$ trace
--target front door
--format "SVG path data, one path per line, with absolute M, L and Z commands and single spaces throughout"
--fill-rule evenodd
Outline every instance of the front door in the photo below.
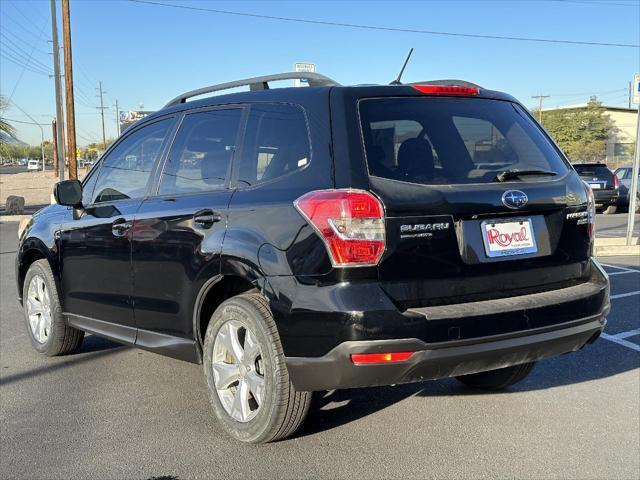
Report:
M 165 145 L 168 133 L 173 123 L 173 118 L 166 118 L 139 128 L 122 138 L 102 159 L 98 170 L 92 173 L 83 186 L 86 207 L 79 219 L 70 219 L 62 224 L 59 236 L 61 276 L 65 312 L 71 315 L 70 323 L 83 323 L 92 322 L 93 328 L 126 341 L 135 341 L 135 327 L 132 298 L 131 233 L 135 214 L 153 182 L 153 174 Z M 117 325 L 123 328 L 114 328 L 104 322 Z
M 134 299 L 136 324 L 139 330 L 138 342 L 144 343 L 148 337 L 148 331 L 192 340 L 194 336 L 193 327 L 193 309 L 198 293 L 206 281 L 220 274 L 220 257 L 226 226 L 226 218 L 231 192 L 228 188 L 230 167 L 238 144 L 244 108 L 234 107 L 202 110 L 185 115 L 174 140 L 160 179 L 156 196 L 145 199 L 136 215 L 133 231 Z M 153 341 L 160 341 L 156 334 Z

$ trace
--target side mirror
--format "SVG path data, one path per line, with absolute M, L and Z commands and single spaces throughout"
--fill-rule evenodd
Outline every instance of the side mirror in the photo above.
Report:
M 57 203 L 61 205 L 74 207 L 75 208 L 82 208 L 82 184 L 77 180 L 66 180 L 55 184 L 54 191 L 54 197 Z

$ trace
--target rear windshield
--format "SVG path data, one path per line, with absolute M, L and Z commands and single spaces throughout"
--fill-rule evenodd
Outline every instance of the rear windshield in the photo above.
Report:
M 494 182 L 499 173 L 512 170 L 554 172 L 559 176 L 567 172 L 567 166 L 541 131 L 518 105 L 505 101 L 471 98 L 413 98 L 379 98 L 361 100 L 359 107 L 366 157 L 370 175 L 414 183 L 429 184 L 457 184 Z M 553 178 L 553 176 L 522 176 L 523 180 Z
M 604 165 L 587 165 L 575 164 L 574 167 L 578 174 L 582 176 L 596 176 L 604 178 L 613 178 L 613 173 Z

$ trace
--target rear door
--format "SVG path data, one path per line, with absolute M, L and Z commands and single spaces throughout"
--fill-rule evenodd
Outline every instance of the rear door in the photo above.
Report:
M 132 234 L 133 250 L 135 319 L 139 329 L 138 342 L 151 341 L 144 336 L 150 330 L 163 334 L 193 339 L 193 308 L 196 296 L 205 282 L 220 273 L 220 256 L 227 223 L 227 210 L 230 198 L 229 179 L 232 159 L 236 155 L 244 120 L 244 107 L 226 107 L 201 110 L 189 113 L 184 116 L 172 145 L 157 188 L 157 194 L 145 199 L 137 213 Z
M 546 289 L 585 277 L 589 252 L 589 240 L 586 223 L 582 217 L 567 220 L 567 215 L 580 210 L 586 211 L 584 189 L 580 181 L 527 113 L 519 105 L 506 101 L 480 98 L 408 97 L 363 99 L 358 103 L 371 190 L 383 200 L 386 209 L 387 249 L 379 266 L 379 277 L 390 296 L 405 307 L 465 301 Z M 520 176 L 513 171 L 539 173 Z

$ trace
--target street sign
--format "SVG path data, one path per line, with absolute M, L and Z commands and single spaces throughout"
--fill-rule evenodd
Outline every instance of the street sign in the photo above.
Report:
M 294 63 L 294 71 L 297 72 L 312 72 L 312 73 L 316 72 L 316 68 L 315 64 L 307 63 Z M 294 79 L 294 87 L 308 87 L 309 85 L 307 79 Z
M 632 102 L 636 104 L 640 104 L 640 73 L 636 73 L 634 76 L 633 84 L 632 89 Z

